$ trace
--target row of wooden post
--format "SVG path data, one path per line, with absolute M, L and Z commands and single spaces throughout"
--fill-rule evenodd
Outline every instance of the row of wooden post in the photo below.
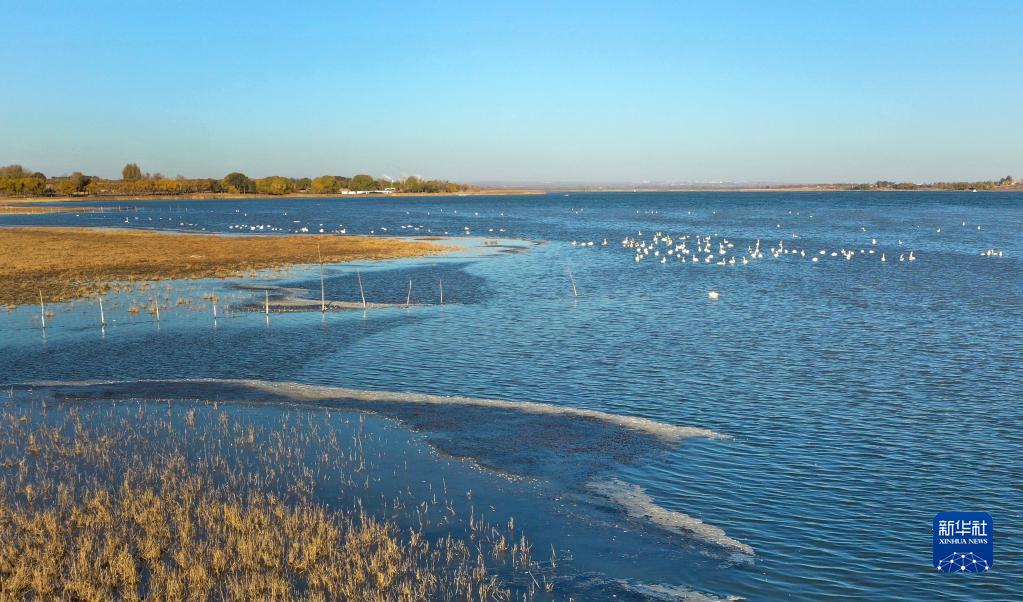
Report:
M 322 259 L 321 256 L 320 261 L 321 307 L 321 312 L 326 312 L 325 289 Z M 46 311 L 42 291 L 40 290 L 39 295 L 42 328 L 46 329 Z M 365 311 L 367 308 L 367 303 L 361 278 L 361 274 L 357 269 L 356 273 L 359 286 L 361 301 Z M 570 268 L 567 269 L 574 299 L 579 297 L 574 277 Z M 99 302 L 100 320 L 101 328 L 106 326 L 102 297 L 98 297 Z M 268 320 L 270 315 L 269 298 L 269 291 L 264 289 L 265 297 L 264 311 Z M 410 307 L 412 287 L 412 279 L 410 279 L 405 308 Z M 216 296 L 213 295 L 213 318 L 215 322 L 218 318 Z M 154 298 L 155 313 L 157 322 L 160 322 L 159 301 Z M 444 304 L 443 280 L 439 280 L 440 304 Z
M 41 289 L 39 293 L 41 325 L 44 330 L 46 326 L 46 309 Z M 356 271 L 359 285 L 361 301 L 365 311 L 368 307 L 360 273 Z M 321 263 L 321 312 L 326 312 L 325 289 Z M 100 322 L 101 327 L 105 327 L 107 323 L 105 319 L 105 315 L 102 295 L 98 297 L 99 304 Z M 265 295 L 264 306 L 265 315 L 269 318 L 270 313 L 269 298 L 269 290 L 264 290 Z M 215 294 L 212 299 L 212 308 L 214 321 L 218 320 L 217 299 Z M 405 308 L 410 307 L 412 287 L 412 280 L 410 279 Z M 157 322 L 161 321 L 158 299 L 154 298 L 155 313 Z M 439 279 L 440 295 L 440 304 L 444 305 L 443 281 Z

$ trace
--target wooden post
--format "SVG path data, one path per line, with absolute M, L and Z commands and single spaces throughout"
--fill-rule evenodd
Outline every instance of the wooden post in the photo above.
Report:
M 320 277 L 321 291 L 321 312 L 326 312 L 325 297 L 324 278 L 323 269 L 323 265 L 322 256 L 320 252 L 320 247 L 319 242 L 317 245 Z
M 158 297 L 154 297 L 153 301 L 154 303 L 155 309 L 155 313 L 157 322 L 161 321 L 159 306 L 159 302 Z
M 443 283 L 442 279 L 439 280 L 440 298 L 440 304 L 443 305 L 444 303 Z
M 46 328 L 45 311 L 45 307 L 41 290 L 40 289 L 39 294 L 41 313 L 41 320 L 42 328 L 44 329 Z
M 218 319 L 217 312 L 217 304 L 216 306 L 217 300 L 215 293 L 212 297 L 213 313 L 213 318 L 216 323 L 217 317 Z
M 410 306 L 410 302 L 412 289 L 412 279 L 410 279 L 407 299 L 405 308 L 406 307 L 407 308 Z
M 357 269 L 357 276 L 360 290 L 360 294 L 364 310 L 367 310 L 367 305 L 360 273 Z
M 103 304 L 103 300 L 101 296 L 99 298 L 99 307 L 101 323 L 101 327 L 105 326 L 106 323 L 105 320 Z
M 265 314 L 268 318 L 269 316 L 269 307 L 268 294 L 268 290 L 266 289 L 264 290 L 265 294 Z
M 570 268 L 569 267 L 568 272 L 568 273 L 570 280 L 574 297 L 578 299 L 578 293 L 574 278 Z

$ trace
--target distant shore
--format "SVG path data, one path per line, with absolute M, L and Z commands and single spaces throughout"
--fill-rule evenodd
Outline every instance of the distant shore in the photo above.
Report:
M 1023 184 L 1018 183 L 1012 186 L 1001 186 L 993 188 L 959 189 L 937 187 L 897 188 L 880 187 L 864 188 L 853 185 L 812 185 L 729 187 L 639 188 L 622 187 L 618 188 L 560 188 L 486 189 L 453 193 L 368 193 L 364 194 L 314 193 L 291 193 L 282 195 L 226 193 L 208 193 L 169 195 L 89 195 L 61 196 L 0 196 L 0 213 L 19 213 L 17 205 L 40 203 L 123 201 L 143 202 L 147 201 L 192 200 L 340 199 L 400 197 L 405 198 L 444 198 L 470 196 L 521 196 L 526 195 L 545 196 L 562 196 L 566 194 L 591 193 L 728 193 L 813 192 L 946 192 L 1023 192 Z
M 425 197 L 486 196 L 519 195 L 545 195 L 548 191 L 537 189 L 483 189 L 450 193 L 375 193 L 353 194 L 327 193 L 321 194 L 300 192 L 278 195 L 265 194 L 219 193 L 206 193 L 171 195 L 87 195 L 61 196 L 0 196 L 0 202 L 9 204 L 24 203 L 128 201 L 195 200 L 222 200 L 271 199 L 295 198 L 328 199 L 382 198 L 397 197 Z
M 552 195 L 575 193 L 663 193 L 712 192 L 972 192 L 973 190 L 956 189 L 936 187 L 896 188 L 861 188 L 854 185 L 793 185 L 789 186 L 777 185 L 779 186 L 719 187 L 635 188 L 569 188 L 547 189 L 546 193 Z M 990 188 L 978 188 L 975 192 L 1023 192 L 1023 185 Z

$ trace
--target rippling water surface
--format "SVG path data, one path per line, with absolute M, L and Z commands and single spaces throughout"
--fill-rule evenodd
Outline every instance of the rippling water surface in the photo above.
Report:
M 412 279 L 414 307 L 366 312 L 286 314 L 230 313 L 230 305 L 252 300 L 253 293 L 218 282 L 175 283 L 163 296 L 196 300 L 164 311 L 159 330 L 150 315 L 127 313 L 130 297 L 109 300 L 110 327 L 100 334 L 91 301 L 56 307 L 44 340 L 31 306 L 0 315 L 4 336 L 0 382 L 217 378 L 286 381 L 351 389 L 541 402 L 706 429 L 727 437 L 644 442 L 627 431 L 570 426 L 564 416 L 542 420 L 509 409 L 421 407 L 393 402 L 391 415 L 423 431 L 432 444 L 452 455 L 469 457 L 498 472 L 534 480 L 550 504 L 531 504 L 534 520 L 571 551 L 578 572 L 630 583 L 636 596 L 655 596 L 676 586 L 711 595 L 769 599 L 1009 599 L 1023 579 L 1023 434 L 1023 262 L 1023 194 L 948 193 L 794 193 L 572 194 L 563 196 L 139 202 L 136 212 L 1 216 L 0 223 L 137 227 L 213 232 L 332 231 L 360 234 L 463 236 L 548 241 L 517 252 L 465 242 L 468 250 L 453 257 L 327 268 L 325 290 L 330 299 L 357 300 L 356 266 L 360 269 L 370 301 L 403 302 Z M 997 522 L 993 572 L 970 578 L 935 573 L 930 567 L 931 518 L 946 510 L 988 510 Z M 807 252 L 735 265 L 635 259 L 622 238 L 650 239 L 656 233 L 727 238 L 740 258 L 759 238 L 764 251 L 779 244 Z M 318 271 L 301 269 L 268 277 L 273 284 L 319 290 Z M 214 327 L 202 293 L 218 289 L 229 314 Z M 697 519 L 754 551 L 742 554 L 685 521 Z M 611 484 L 639 496 L 608 496 Z M 851 261 L 829 253 L 843 248 L 857 253 Z M 1002 250 L 1003 257 L 981 256 L 986 249 Z M 447 303 L 436 305 L 442 280 Z

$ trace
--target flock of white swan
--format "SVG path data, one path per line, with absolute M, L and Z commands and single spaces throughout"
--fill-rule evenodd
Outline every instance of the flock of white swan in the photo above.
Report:
M 780 240 L 768 248 L 760 239 L 747 245 L 744 251 L 736 248 L 736 243 L 724 237 L 683 235 L 676 238 L 657 231 L 650 241 L 627 235 L 621 242 L 622 247 L 634 251 L 634 259 L 637 263 L 649 259 L 665 263 L 673 261 L 695 264 L 732 265 L 746 265 L 754 261 L 764 259 L 766 254 L 774 258 L 790 257 L 810 260 L 813 264 L 825 259 L 835 258 L 851 261 L 858 256 L 868 257 L 875 256 L 882 262 L 889 261 L 888 253 L 877 249 L 877 239 L 872 239 L 870 245 L 862 248 L 814 249 L 799 248 L 795 243 Z M 897 253 L 897 261 L 916 261 L 916 251 L 908 250 Z M 896 260 L 894 252 L 891 261 Z
M 905 247 L 904 240 L 897 240 L 897 249 L 885 251 L 879 248 L 877 238 L 872 238 L 869 245 L 858 247 L 824 248 L 809 249 L 799 247 L 797 243 L 782 239 L 769 247 L 759 239 L 748 244 L 745 249 L 737 248 L 735 242 L 725 237 L 698 235 L 673 236 L 657 231 L 648 241 L 641 230 L 635 236 L 629 235 L 622 239 L 620 246 L 633 252 L 633 258 L 636 263 L 652 260 L 659 263 L 679 262 L 689 264 L 706 264 L 719 266 L 746 265 L 765 258 L 765 253 L 773 258 L 788 258 L 807 259 L 812 263 L 830 259 L 851 261 L 858 257 L 873 259 L 880 262 L 914 262 L 918 259 L 916 250 Z M 571 240 L 571 245 L 577 247 L 609 247 L 607 238 L 599 242 Z M 1003 251 L 990 248 L 979 253 L 985 257 L 1004 257 Z

